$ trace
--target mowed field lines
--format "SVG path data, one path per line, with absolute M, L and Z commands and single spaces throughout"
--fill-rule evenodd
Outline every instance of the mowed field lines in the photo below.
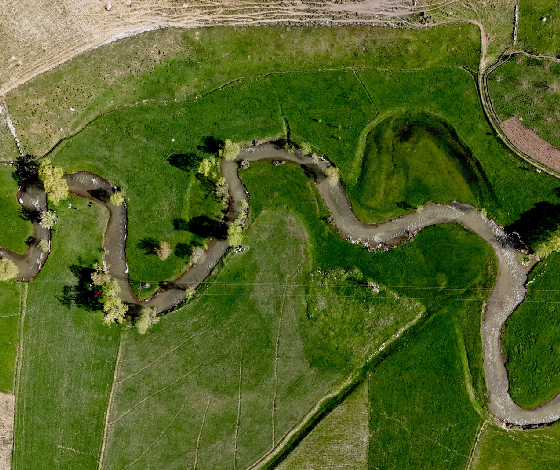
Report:
M 15 446 L 12 468 L 24 470 L 31 468 L 54 469 L 96 469 L 103 430 L 103 424 L 118 346 L 119 327 L 107 328 L 102 325 L 102 313 L 89 311 L 72 302 L 65 307 L 61 302 L 64 286 L 75 286 L 78 282 L 75 274 L 99 257 L 103 231 L 109 215 L 98 204 L 88 208 L 87 201 L 72 196 L 69 200 L 77 210 L 59 208 L 60 221 L 52 240 L 52 251 L 46 264 L 29 288 L 26 313 L 23 329 L 23 352 L 16 406 Z

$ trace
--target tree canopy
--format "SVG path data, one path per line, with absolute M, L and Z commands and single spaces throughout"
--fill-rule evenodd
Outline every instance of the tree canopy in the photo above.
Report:
M 46 158 L 40 162 L 38 173 L 39 177 L 42 182 L 49 201 L 56 205 L 62 200 L 66 199 L 69 193 L 68 186 L 63 177 L 64 172 L 63 172 L 62 168 L 52 166 L 50 158 Z
M 16 264 L 12 261 L 6 258 L 2 258 L 0 261 L 0 281 L 7 281 L 15 278 L 19 274 L 19 269 Z
M 232 142 L 230 139 L 226 139 L 224 144 L 223 151 L 223 155 L 224 159 L 228 161 L 232 161 L 236 159 L 240 152 L 240 145 L 237 143 Z

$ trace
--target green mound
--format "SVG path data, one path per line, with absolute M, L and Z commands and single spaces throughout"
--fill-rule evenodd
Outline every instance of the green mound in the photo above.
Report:
M 453 128 L 434 116 L 424 113 L 394 114 L 380 122 L 367 137 L 361 173 L 353 190 L 354 208 L 358 216 L 366 221 L 377 222 L 400 215 L 430 201 L 441 203 L 448 203 L 455 200 L 480 206 L 483 201 L 492 198 L 490 186 L 480 165 L 471 152 L 459 139 Z

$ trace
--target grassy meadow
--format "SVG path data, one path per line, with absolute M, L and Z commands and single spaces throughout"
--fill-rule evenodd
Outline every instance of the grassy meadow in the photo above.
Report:
M 7 125 L 7 122 L 4 114 L 0 114 L 0 162 L 5 161 L 13 161 L 19 156 L 19 152 L 17 146 L 13 137 Z M 3 109 L 2 103 L 0 106 Z
M 21 283 L 11 282 L 0 282 L 0 393 L 13 393 L 15 365 L 19 338 L 18 337 L 18 325 L 20 317 L 19 315 L 22 310 L 22 302 L 24 294 L 24 287 Z
M 532 430 L 507 430 L 492 424 L 487 424 L 481 434 L 471 468 L 475 470 L 556 470 L 560 464 L 560 454 L 558 450 L 558 441 L 560 437 L 560 427 L 557 423 L 550 426 Z
M 519 54 L 513 56 L 506 62 L 498 67 L 488 78 L 488 87 L 494 108 L 501 120 L 505 120 L 515 115 L 527 127 L 536 131 L 539 136 L 553 145 L 560 146 L 560 134 L 557 129 L 560 122 L 560 64 L 555 60 L 534 58 Z
M 315 71 L 322 68 L 369 67 L 415 69 L 443 66 L 467 66 L 474 70 L 478 67 L 480 38 L 477 27 L 466 25 L 454 25 L 424 30 L 389 29 L 369 26 L 312 28 L 278 26 L 238 28 L 162 29 L 119 41 L 83 54 L 21 86 L 6 97 L 6 102 L 26 153 L 42 156 L 60 140 L 73 134 L 95 118 L 118 107 L 150 100 L 161 102 L 192 102 L 195 98 L 240 77 L 250 78 L 272 73 L 307 71 Z
M 91 300 L 80 294 L 87 279 L 78 280 L 84 275 L 83 269 L 99 258 L 103 233 L 108 217 L 106 209 L 96 204 L 89 209 L 85 200 L 72 196 L 69 201 L 80 210 L 59 209 L 60 220 L 52 240 L 52 251 L 47 262 L 39 274 L 30 284 L 27 299 L 27 310 L 23 326 L 23 353 L 16 407 L 15 448 L 13 456 L 13 468 L 25 470 L 30 468 L 55 469 L 65 468 L 90 470 L 96 468 L 103 432 L 104 419 L 118 346 L 119 330 L 117 326 L 106 328 L 102 322 L 102 312 L 89 309 Z
M 17 182 L 13 179 L 14 169 L 10 166 L 0 164 L 0 221 L 2 221 L 2 230 L 0 230 L 0 246 L 16 253 L 23 254 L 27 249 L 26 240 L 33 234 L 33 227 L 30 221 L 24 220 L 22 214 L 21 207 L 17 200 L 16 195 L 18 187 Z
M 556 253 L 537 265 L 530 275 L 527 299 L 507 321 L 503 334 L 504 351 L 508 359 L 507 366 L 511 395 L 518 405 L 527 408 L 531 408 L 547 401 L 560 391 L 560 323 L 557 312 L 560 299 L 557 288 L 560 269 L 560 255 Z
M 560 37 L 556 38 L 560 22 L 560 5 L 554 0 L 520 0 L 519 7 L 519 16 L 518 45 L 528 52 L 535 54 L 549 55 L 555 57 L 558 55 L 560 46 Z M 542 20 L 546 17 L 546 21 Z

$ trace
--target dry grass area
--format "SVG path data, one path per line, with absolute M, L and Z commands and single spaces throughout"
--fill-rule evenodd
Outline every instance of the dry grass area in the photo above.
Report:
M 356 21 L 388 24 L 409 13 L 413 7 L 413 0 L 368 0 L 358 3 L 358 8 L 352 3 L 336 4 L 332 1 L 266 0 L 260 1 L 242 0 L 18 0 L 0 0 L 0 83 L 0 96 L 35 76 L 85 51 L 105 43 L 151 29 L 174 26 L 189 27 L 216 25 L 241 25 L 283 22 L 300 23 L 347 23 Z
M 0 393 L 0 470 L 11 470 L 11 463 L 13 443 L 14 406 L 15 402 L 14 395 Z
M 508 138 L 516 147 L 530 157 L 556 171 L 560 172 L 560 150 L 539 137 L 534 131 L 525 127 L 515 116 L 501 123 L 501 127 Z

